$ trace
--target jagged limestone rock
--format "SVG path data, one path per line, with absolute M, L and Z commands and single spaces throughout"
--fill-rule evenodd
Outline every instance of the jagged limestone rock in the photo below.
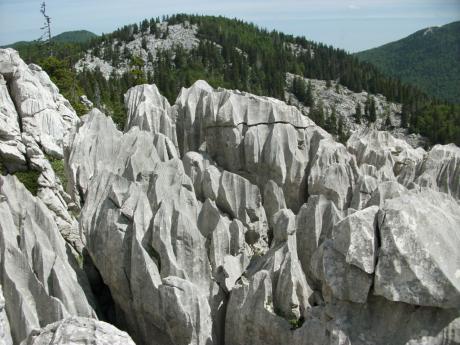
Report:
M 366 127 L 355 132 L 347 141 L 347 147 L 350 152 L 355 155 L 359 166 L 365 164 L 370 165 L 375 167 L 377 176 L 374 176 L 380 181 L 394 180 L 399 174 L 401 169 L 408 166 L 415 167 L 422 158 L 425 152 L 422 148 L 413 149 L 406 141 L 394 138 L 389 132 L 383 131 L 378 131 L 372 128 Z
M 280 220 L 275 226 L 276 239 L 268 253 L 256 260 L 233 288 L 227 310 L 225 341 L 228 344 L 279 344 L 283 343 L 296 344 L 302 344 L 307 338 L 312 340 L 312 344 L 326 344 L 325 325 L 321 321 L 316 313 L 312 311 L 309 301 L 312 292 L 306 280 L 296 253 L 295 218 L 292 212 L 284 209 L 278 212 L 275 218 Z M 288 229 L 284 228 L 288 223 Z
M 4 300 L 1 284 L 0 286 L 0 345 L 13 345 L 12 341 L 8 317 L 6 314 L 5 303 L 5 298 Z
M 7 314 L 10 322 L 12 337 L 16 345 L 21 341 L 34 329 L 69 316 L 96 317 L 92 306 L 93 298 L 89 288 L 85 289 L 84 277 L 77 267 L 77 262 L 70 252 L 59 232 L 56 224 L 51 213 L 40 199 L 33 197 L 15 177 L 6 175 L 3 179 L 2 194 L 6 199 L 0 203 L 0 277 L 6 303 Z
M 78 233 L 78 225 L 75 218 L 69 211 L 68 203 L 70 200 L 52 166 L 50 161 L 62 159 L 64 146 L 68 141 L 70 133 L 79 122 L 78 117 L 68 101 L 60 94 L 58 89 L 43 70 L 39 66 L 32 64 L 28 66 L 22 61 L 17 52 L 11 49 L 0 49 L 0 123 L 0 155 L 2 163 L 10 173 L 20 170 L 37 170 L 40 174 L 38 181 L 38 196 L 46 205 L 52 213 L 61 234 L 73 247 L 76 251 L 81 253 L 82 246 Z M 10 133 L 5 136 L 5 132 Z
M 414 182 L 423 187 L 428 187 L 451 195 L 458 200 L 460 200 L 460 148 L 453 144 L 449 144 L 447 145 L 435 145 L 428 153 L 423 161 L 419 162 L 416 168 L 416 172 Z
M 376 206 L 383 207 L 385 200 L 395 198 L 403 195 L 408 192 L 407 188 L 395 181 L 386 181 L 379 184 L 372 193 L 367 203 L 366 207 L 372 206 Z
M 376 205 L 360 211 L 358 211 L 346 217 L 333 226 L 332 234 L 333 247 L 344 256 L 347 263 L 355 266 L 369 274 L 374 272 L 377 257 L 378 241 L 376 216 L 379 209 Z
M 17 112 L 21 119 L 22 131 L 32 136 L 37 143 L 41 145 L 45 153 L 52 155 L 58 158 L 62 158 L 62 149 L 68 130 L 78 122 L 78 117 L 68 101 L 60 94 L 57 88 L 51 81 L 46 73 L 38 66 L 32 64 L 28 66 L 22 61 L 17 52 L 12 49 L 0 49 L 0 72 L 8 83 L 12 98 L 16 106 Z
M 358 180 L 354 189 L 352 199 L 350 204 L 350 208 L 357 210 L 363 209 L 367 205 L 373 194 L 374 190 L 378 187 L 378 183 L 377 179 L 371 176 L 367 175 L 361 175 Z
M 326 199 L 326 197 L 321 195 L 310 197 L 307 204 L 303 205 L 296 216 L 297 240 L 297 253 L 303 269 L 308 278 L 311 278 L 310 263 L 314 253 L 324 241 L 331 237 L 333 226 L 342 219 L 342 214 L 336 207 L 334 203 Z
M 460 221 L 460 206 L 454 199 L 445 194 L 426 189 L 420 192 L 416 191 L 411 191 L 396 198 L 387 200 L 379 213 L 379 225 L 381 242 L 375 274 L 374 293 L 390 300 L 404 302 L 410 304 L 443 308 L 457 308 L 460 304 L 460 254 L 458 250 L 460 243 L 459 227 Z
M 391 302 L 382 297 L 369 295 L 369 298 L 365 304 L 337 301 L 328 307 L 328 317 L 332 318 L 329 327 L 333 329 L 332 333 L 340 334 L 344 342 L 340 344 L 367 345 L 371 344 L 414 345 L 431 345 L 458 344 L 460 340 L 460 315 L 458 310 L 452 309 L 447 310 L 438 308 L 417 306 L 404 303 Z
M 268 221 L 269 224 L 272 228 L 274 224 L 273 216 L 280 210 L 286 208 L 286 205 L 283 191 L 273 180 L 269 180 L 265 186 L 263 193 L 264 206 Z
M 72 317 L 50 324 L 39 330 L 32 331 L 27 338 L 20 345 L 76 345 L 80 344 L 93 345 L 135 345 L 127 333 L 121 331 L 107 323 L 93 319 L 78 317 Z
M 4 166 L 11 172 L 18 170 L 25 170 L 27 165 L 25 154 L 27 150 L 21 140 L 21 132 L 19 124 L 19 119 L 15 107 L 8 90 L 6 82 L 0 73 L 0 97 L 1 101 L 0 106 L 0 157 Z
M 345 147 L 341 144 L 336 142 L 329 138 L 329 139 L 320 140 L 317 145 L 317 149 L 313 157 L 311 157 L 308 180 L 308 193 L 311 195 L 323 195 L 334 202 L 338 209 L 342 210 L 348 208 L 351 202 L 353 194 L 353 190 L 358 176 L 358 171 L 354 157 L 348 153 Z
M 324 299 L 328 302 L 332 302 L 332 298 L 359 303 L 366 303 L 372 282 L 372 275 L 366 273 L 354 265 L 347 263 L 346 257 L 334 248 L 334 243 L 330 240 L 326 240 L 314 253 L 311 260 L 311 270 L 315 278 L 322 282 L 322 294 Z
M 273 98 L 262 97 L 236 91 L 214 90 L 202 81 L 198 81 L 191 88 L 182 90 L 176 102 L 179 116 L 177 124 L 179 145 L 182 155 L 191 150 L 196 151 L 206 141 L 206 149 L 210 156 L 219 166 L 233 173 L 245 171 L 244 176 L 263 190 L 266 182 L 272 180 L 282 187 L 288 207 L 296 209 L 306 200 L 305 168 L 308 162 L 310 139 L 305 129 L 314 126 L 325 138 L 328 134 L 323 132 L 295 108 Z
M 156 85 L 145 85 L 136 86 L 129 89 L 124 96 L 125 106 L 127 109 L 127 116 L 124 130 L 127 131 L 134 126 L 138 127 L 142 130 L 148 131 L 154 133 L 161 133 L 168 137 L 177 147 L 176 130 L 176 109 L 171 107 L 167 99 L 160 94 Z

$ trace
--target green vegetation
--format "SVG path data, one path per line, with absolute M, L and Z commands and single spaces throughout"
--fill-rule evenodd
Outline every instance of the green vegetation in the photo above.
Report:
M 97 37 L 97 35 L 89 31 L 85 30 L 78 30 L 76 31 L 72 31 L 64 32 L 53 37 L 53 41 L 57 42 L 70 43 L 84 43 L 88 42 Z
M 66 174 L 65 175 L 64 160 L 62 159 L 57 159 L 47 155 L 47 158 L 51 165 L 53 169 L 55 174 L 59 179 L 60 180 L 63 187 L 66 188 L 68 180 Z
M 71 104 L 79 116 L 82 115 L 86 110 L 79 100 L 80 96 L 84 94 L 84 93 L 78 81 L 77 76 L 71 65 L 71 58 L 60 59 L 53 56 L 39 60 L 39 65 L 47 72 L 51 79 L 59 89 L 61 93 Z
M 38 189 L 38 177 L 40 176 L 40 172 L 39 172 L 35 170 L 27 170 L 25 171 L 19 171 L 14 173 L 14 174 L 25 187 L 35 196 L 37 195 Z
M 79 30 L 77 31 L 72 31 L 64 32 L 53 37 L 52 40 L 58 43 L 86 43 L 97 37 L 97 35 L 89 31 L 85 30 Z M 5 48 L 9 47 L 18 50 L 20 50 L 27 46 L 33 46 L 37 45 L 38 41 L 20 41 L 0 47 Z
M 434 97 L 456 103 L 460 103 L 460 21 L 437 27 L 421 30 L 403 39 L 372 49 L 357 53 L 356 56 L 360 59 L 374 64 L 387 74 L 400 78 L 405 82 L 412 83 Z
M 386 75 L 369 63 L 363 62 L 342 50 L 275 31 L 269 31 L 239 20 L 217 17 L 180 14 L 162 18 L 172 25 L 186 22 L 198 26 L 199 45 L 188 52 L 178 45 L 171 50 L 158 52 L 156 59 L 149 55 L 147 63 L 153 66 L 156 74 L 146 73 L 145 62 L 117 42 L 133 40 L 135 34 L 152 34 L 159 38 L 168 35 L 159 28 L 160 19 L 156 18 L 125 26 L 109 34 L 100 36 L 85 43 L 54 43 L 54 57 L 47 57 L 47 51 L 37 45 L 19 50 L 25 61 L 40 63 L 80 114 L 85 111 L 79 102 L 79 97 L 83 92 L 98 107 L 111 116 L 119 127 L 124 126 L 125 112 L 122 95 L 132 86 L 145 83 L 155 83 L 163 95 L 173 104 L 181 87 L 188 87 L 198 79 L 204 79 L 213 86 L 239 90 L 284 99 L 287 71 L 305 78 L 326 80 L 330 88 L 333 80 L 356 92 L 367 91 L 373 94 L 383 94 L 388 100 L 403 103 L 403 123 L 410 131 L 423 134 L 431 139 L 433 143 L 453 141 L 460 145 L 458 137 L 458 108 L 428 96 L 418 89 Z M 339 124 L 334 113 L 328 114 L 313 100 L 311 87 L 300 78 L 295 78 L 291 89 L 304 104 L 312 106 L 311 117 L 315 122 L 343 140 L 347 133 L 338 133 L 343 124 Z M 121 76 L 113 74 L 107 81 L 99 70 L 76 73 L 71 68 L 87 49 L 91 49 L 94 55 L 109 62 L 115 67 L 119 67 L 121 62 L 128 60 L 131 69 Z M 438 118 L 445 119 L 451 128 L 447 130 L 437 130 L 426 125 L 437 108 L 447 110 L 438 111 Z M 376 121 L 375 102 L 371 97 L 363 113 L 357 114 L 357 118 L 366 117 L 369 122 Z
M 304 317 L 301 316 L 299 319 L 294 319 L 288 320 L 291 326 L 291 330 L 294 330 L 300 328 L 303 324 L 305 320 Z

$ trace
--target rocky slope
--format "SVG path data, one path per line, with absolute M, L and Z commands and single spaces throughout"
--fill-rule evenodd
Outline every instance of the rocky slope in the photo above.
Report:
M 134 55 L 140 58 L 144 64 L 144 72 L 153 72 L 153 61 L 156 57 L 158 52 L 171 50 L 177 46 L 181 46 L 186 50 L 190 50 L 198 45 L 199 40 L 196 36 L 198 27 L 187 22 L 169 26 L 167 22 L 160 22 L 157 27 L 158 32 L 152 33 L 140 32 L 133 35 L 133 39 L 128 42 L 116 40 L 109 46 L 103 45 L 97 48 L 100 50 L 99 55 L 104 56 L 106 52 L 111 51 L 123 52 L 128 51 L 130 56 Z M 99 69 L 106 79 L 110 78 L 112 73 L 119 76 L 131 69 L 129 56 L 125 56 L 125 58 L 115 64 L 109 59 L 101 58 L 95 55 L 93 50 L 89 50 L 82 59 L 75 64 L 75 68 L 79 73 L 85 69 L 92 71 Z
M 401 119 L 402 105 L 400 104 L 388 101 L 386 97 L 379 94 L 375 95 L 364 91 L 357 93 L 334 81 L 328 86 L 326 81 L 322 80 L 310 79 L 289 73 L 287 73 L 286 78 L 288 86 L 285 95 L 287 102 L 299 108 L 305 115 L 309 116 L 312 111 L 312 107 L 306 106 L 296 98 L 295 94 L 290 91 L 294 78 L 300 78 L 304 81 L 306 85 L 310 84 L 312 88 L 312 95 L 316 107 L 321 107 L 325 113 L 326 120 L 334 111 L 338 119 L 342 120 L 345 133 L 353 133 L 361 129 L 371 126 L 378 130 L 390 132 L 393 136 L 404 140 L 414 147 L 425 146 L 428 140 L 419 134 L 411 133 L 401 125 Z M 369 96 L 375 101 L 376 115 L 376 122 L 370 123 L 362 113 L 359 123 L 356 118 L 356 111 L 358 106 L 363 113 Z
M 1 118 L 9 127 L 0 137 L 2 160 L 9 173 L 26 168 L 40 171 L 39 192 L 35 198 L 15 176 L 2 176 L 0 211 L 0 279 L 5 303 L 0 298 L 0 344 L 131 344 L 128 335 L 96 319 L 100 318 L 127 332 L 138 345 L 223 345 L 292 344 L 297 345 L 460 344 L 460 148 L 454 145 L 437 145 L 427 152 L 387 133 L 370 128 L 358 129 L 343 146 L 299 110 L 276 99 L 212 87 L 202 80 L 182 90 L 173 106 L 151 85 L 138 85 L 125 94 L 127 120 L 123 132 L 116 127 L 111 119 L 96 109 L 77 119 L 48 78 L 37 66 L 26 66 L 12 50 L 0 50 L 0 73 L 3 77 Z M 66 192 L 55 178 L 55 190 L 41 183 L 47 175 L 48 157 L 44 153 L 64 158 L 67 179 Z M 63 211 L 78 214 L 77 232 L 64 232 L 61 215 L 40 191 L 50 188 L 53 196 L 63 196 Z

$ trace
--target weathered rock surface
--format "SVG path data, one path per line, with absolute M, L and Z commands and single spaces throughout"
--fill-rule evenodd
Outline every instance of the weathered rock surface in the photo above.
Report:
M 5 305 L 5 300 L 3 296 L 3 294 L 1 286 L 0 287 L 0 345 L 12 345 L 12 341 L 11 336 L 9 322 L 8 318 L 6 314 Z
M 159 93 L 158 88 L 154 85 L 140 85 L 129 89 L 125 95 L 125 105 L 127 109 L 127 117 L 124 131 L 126 131 L 135 126 L 139 127 L 140 129 L 154 133 L 162 133 L 167 137 L 177 146 L 175 123 L 176 119 L 175 108 L 172 109 L 167 99 Z
M 201 80 L 190 88 L 182 90 L 176 102 L 178 113 L 178 141 L 182 156 L 190 150 L 197 151 L 205 143 L 208 154 L 218 165 L 231 172 L 240 173 L 262 189 L 271 180 L 281 187 L 284 194 L 286 205 L 296 211 L 307 199 L 307 185 L 309 194 L 318 194 L 325 193 L 337 203 L 340 209 L 346 207 L 351 199 L 351 194 L 357 174 L 356 164 L 353 157 L 347 153 L 345 147 L 334 142 L 329 135 L 301 113 L 298 109 L 273 98 L 256 96 L 242 92 L 223 90 L 213 90 Z M 310 176 L 307 182 L 309 170 Z
M 429 190 L 412 191 L 397 198 L 387 200 L 379 213 L 379 224 L 381 243 L 375 275 L 374 293 L 393 301 L 398 301 L 416 305 L 431 306 L 443 308 L 458 308 L 460 304 L 460 254 L 458 250 L 460 243 L 459 225 L 460 221 L 460 206 L 455 200 L 445 194 Z
M 40 171 L 38 196 L 34 197 L 11 175 L 0 189 L 0 282 L 6 304 L 0 297 L 0 340 L 8 345 L 49 344 L 134 344 L 126 334 L 96 320 L 95 311 L 121 329 L 126 330 L 139 345 L 265 345 L 369 345 L 460 344 L 460 234 L 459 178 L 459 149 L 454 145 L 440 145 L 425 153 L 382 131 L 363 129 L 353 135 L 344 147 L 295 108 L 275 99 L 211 87 L 203 80 L 182 91 L 172 107 L 153 84 L 130 88 L 125 97 L 128 115 L 124 132 L 96 108 L 79 120 L 39 66 L 26 66 L 13 50 L 0 50 L 0 157 L 8 171 L 30 168 Z M 70 195 L 65 194 L 47 156 L 64 157 Z M 72 246 L 84 254 L 82 263 L 74 259 Z M 80 214 L 78 223 L 68 212 L 69 205 Z M 88 279 L 78 264 L 86 269 Z
M 297 236 L 297 251 L 303 270 L 307 276 L 311 278 L 310 264 L 314 253 L 324 241 L 331 238 L 333 226 L 342 219 L 342 214 L 331 201 L 327 200 L 325 196 L 320 195 L 318 196 L 311 196 L 306 204 L 303 205 L 299 211 L 296 218 Z
M 286 342 L 290 344 L 300 344 L 315 334 L 316 339 L 312 339 L 312 344 L 323 344 L 325 336 L 324 327 L 317 315 L 311 311 L 309 299 L 313 293 L 307 282 L 299 261 L 297 257 L 295 217 L 291 210 L 283 209 L 274 215 L 274 240 L 270 249 L 267 254 L 256 259 L 237 283 L 232 291 L 227 311 L 225 340 L 227 344 L 278 344 Z M 300 325 L 299 329 L 293 330 L 294 325 Z
M 10 322 L 12 338 L 16 344 L 23 340 L 32 330 L 66 317 L 74 315 L 88 317 L 96 317 L 91 305 L 93 297 L 89 289 L 84 289 L 89 286 L 78 267 L 75 259 L 70 252 L 58 230 L 57 226 L 50 212 L 40 199 L 33 197 L 15 177 L 6 175 L 3 179 L 2 194 L 6 199 L 0 203 L 0 282 L 3 288 L 8 318 Z
M 21 60 L 17 52 L 11 49 L 0 49 L 0 73 L 7 82 L 11 91 L 11 96 L 21 120 L 22 131 L 28 134 L 42 147 L 44 152 L 58 158 L 62 158 L 62 148 L 65 137 L 70 128 L 78 122 L 78 118 L 70 104 L 59 92 L 57 88 L 51 81 L 46 73 L 38 66 L 32 64 L 28 66 Z
M 198 46 L 199 42 L 197 35 L 198 27 L 187 22 L 170 25 L 166 22 L 157 23 L 156 29 L 156 33 L 150 32 L 150 28 L 143 32 L 135 33 L 132 40 L 128 42 L 119 39 L 114 40 L 110 48 L 106 45 L 102 45 L 98 47 L 99 54 L 96 55 L 95 49 L 89 50 L 82 59 L 75 64 L 75 69 L 80 72 L 85 69 L 92 71 L 97 69 L 101 71 L 102 75 L 108 80 L 113 73 L 120 76 L 131 70 L 131 60 L 127 58 L 122 58 L 115 66 L 111 60 L 104 60 L 105 52 L 110 49 L 123 51 L 126 50 L 133 52 L 143 61 L 145 72 L 155 73 L 153 63 L 159 52 L 170 51 L 179 46 L 186 50 L 190 50 Z
M 378 240 L 376 230 L 376 215 L 379 209 L 376 205 L 354 213 L 353 213 L 340 221 L 333 227 L 332 232 L 333 247 L 344 256 L 347 263 L 355 266 L 369 274 L 373 273 L 376 264 L 378 244 Z
M 0 128 L 0 154 L 1 162 L 11 174 L 19 170 L 37 170 L 40 174 L 38 181 L 38 196 L 51 211 L 61 233 L 64 237 L 80 253 L 82 248 L 78 233 L 78 224 L 69 211 L 68 205 L 70 198 L 64 190 L 65 187 L 56 175 L 50 163 L 51 159 L 63 159 L 63 146 L 67 143 L 70 131 L 78 124 L 79 120 L 75 112 L 68 101 L 64 98 L 45 72 L 38 66 L 32 64 L 28 66 L 22 61 L 17 52 L 11 49 L 0 49 Z
M 428 187 L 451 195 L 458 200 L 460 200 L 460 148 L 453 144 L 447 145 L 436 145 L 430 150 L 423 161 L 419 162 L 416 168 L 415 183 L 423 187 Z
M 380 181 L 394 180 L 399 174 L 402 169 L 407 169 L 407 167 L 415 167 L 419 161 L 423 159 L 425 152 L 422 148 L 413 149 L 406 141 L 394 138 L 389 132 L 379 131 L 369 128 L 362 128 L 354 133 L 347 142 L 347 149 L 355 156 L 359 166 L 366 165 L 375 167 L 375 177 Z
M 92 319 L 77 317 L 72 317 L 48 325 L 42 329 L 32 331 L 26 339 L 20 345 L 77 345 L 81 344 L 90 345 L 135 345 L 129 335 L 119 330 L 110 324 Z

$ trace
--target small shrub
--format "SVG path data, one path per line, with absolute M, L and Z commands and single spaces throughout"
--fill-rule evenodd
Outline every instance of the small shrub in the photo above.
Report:
M 288 320 L 291 325 L 291 330 L 294 330 L 300 328 L 303 324 L 305 320 L 304 317 L 301 316 L 299 319 L 294 319 Z
M 54 171 L 56 176 L 59 178 L 64 189 L 65 191 L 67 184 L 68 180 L 66 174 L 65 175 L 64 160 L 62 159 L 56 159 L 51 157 L 47 157 Z
M 39 172 L 35 170 L 27 170 L 25 171 L 19 171 L 15 173 L 14 174 L 25 187 L 35 196 L 37 195 L 38 189 L 38 177 L 40 176 L 40 172 Z

